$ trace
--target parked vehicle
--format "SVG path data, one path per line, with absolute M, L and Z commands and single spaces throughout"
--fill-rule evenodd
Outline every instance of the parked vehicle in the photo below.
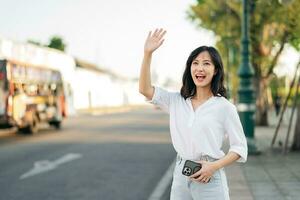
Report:
M 65 98 L 61 73 L 56 70 L 50 69 L 44 66 L 34 66 L 29 63 L 23 63 L 12 60 L 3 59 L 5 60 L 0 60 L 0 128 L 17 127 L 21 131 L 25 133 L 34 133 L 38 132 L 39 123 L 44 122 L 48 123 L 58 129 L 61 127 L 62 120 L 65 116 Z

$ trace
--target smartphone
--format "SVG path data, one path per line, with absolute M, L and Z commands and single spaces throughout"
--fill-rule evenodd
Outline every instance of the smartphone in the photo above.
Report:
M 184 164 L 183 171 L 182 169 L 182 174 L 186 176 L 190 176 L 200 170 L 202 166 L 201 164 L 190 160 L 186 160 Z

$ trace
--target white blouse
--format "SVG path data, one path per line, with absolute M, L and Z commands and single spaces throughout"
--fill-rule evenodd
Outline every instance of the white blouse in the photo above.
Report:
M 155 87 L 153 98 L 147 101 L 158 106 L 165 111 L 169 113 L 170 117 L 169 118 L 171 138 L 176 151 L 182 158 L 193 160 L 198 160 L 203 155 L 208 155 L 214 158 L 218 159 L 222 158 L 225 154 L 221 149 L 224 138 L 228 136 L 230 144 L 230 148 L 229 151 L 235 152 L 241 156 L 238 162 L 246 162 L 248 149 L 247 148 L 247 143 L 239 117 L 235 106 L 225 98 L 214 96 L 210 98 L 194 110 L 190 98 L 184 99 L 179 92 L 170 92 L 159 87 Z

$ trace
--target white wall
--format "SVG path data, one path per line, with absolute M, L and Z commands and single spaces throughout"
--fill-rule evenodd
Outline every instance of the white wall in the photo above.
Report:
M 74 97 L 74 107 L 77 109 L 93 107 L 112 106 L 118 106 L 123 105 L 123 90 L 121 84 L 117 82 L 112 80 L 112 79 L 108 74 L 100 73 L 80 68 L 75 69 L 75 76 L 73 77 Z
M 138 81 L 129 81 L 124 84 L 124 91 L 127 96 L 128 102 L 128 104 L 133 105 L 137 105 L 146 104 L 145 97 L 140 94 L 139 91 L 139 85 Z

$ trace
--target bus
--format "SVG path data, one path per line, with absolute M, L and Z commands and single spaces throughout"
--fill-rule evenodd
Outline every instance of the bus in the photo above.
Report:
M 36 66 L 26 63 L 22 63 L 14 60 L 4 59 L 0 59 L 0 128 L 17 127 L 20 132 L 33 134 L 38 132 L 40 123 L 47 123 L 59 130 L 63 119 L 66 115 L 65 106 L 65 98 L 61 73 L 57 70 L 52 69 L 42 66 Z

